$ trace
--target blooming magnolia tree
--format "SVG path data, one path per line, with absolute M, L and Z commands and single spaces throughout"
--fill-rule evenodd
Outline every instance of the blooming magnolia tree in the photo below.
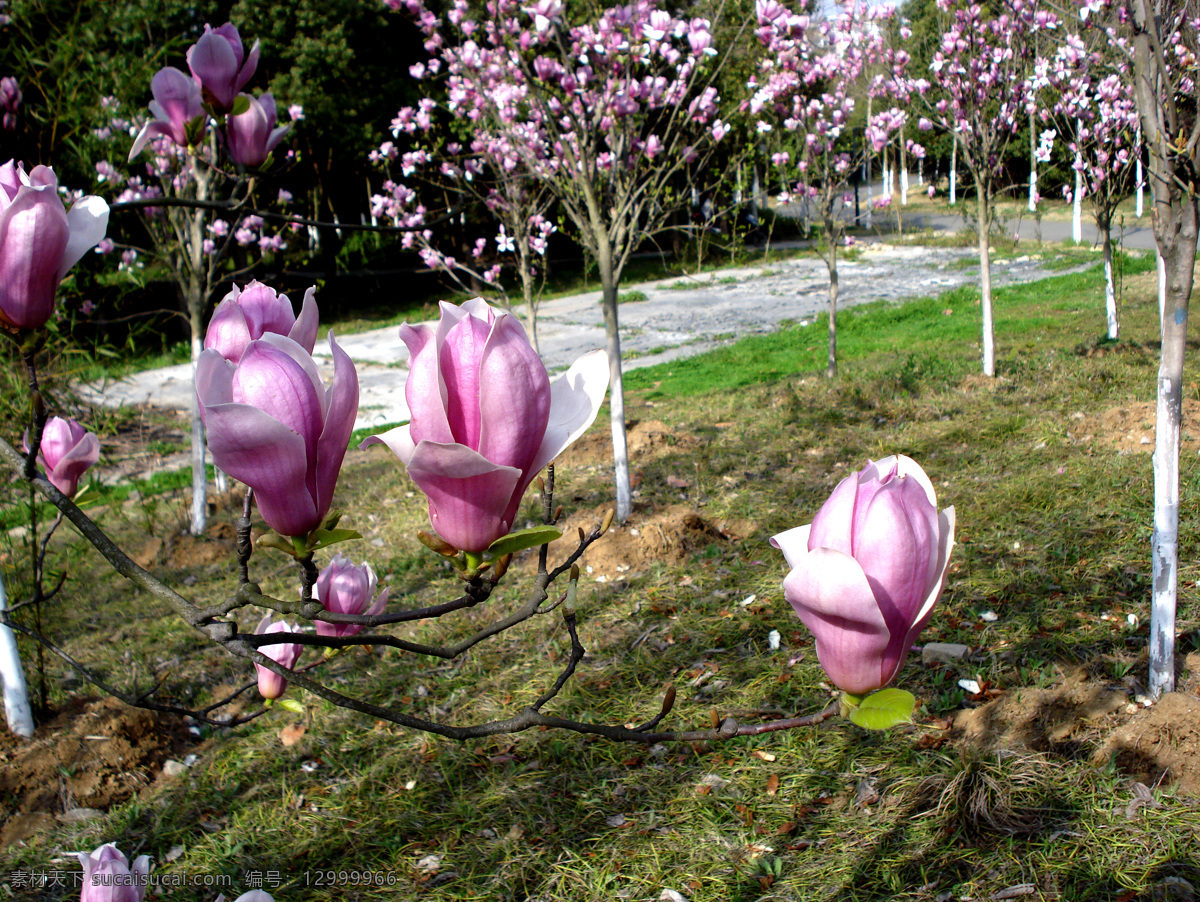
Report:
M 834 18 L 814 21 L 807 15 L 793 14 L 775 0 L 757 0 L 758 35 L 767 50 L 748 110 L 759 119 L 759 132 L 770 131 L 778 123 L 798 138 L 790 149 L 774 154 L 773 162 L 785 173 L 794 173 L 798 179 L 797 193 L 816 202 L 822 226 L 825 259 L 829 274 L 829 347 L 826 372 L 831 377 L 837 373 L 836 318 L 838 295 L 837 252 L 845 236 L 845 223 L 837 212 L 850 181 L 872 154 L 881 151 L 904 124 L 907 115 L 894 102 L 907 86 L 903 78 L 907 55 L 888 48 L 879 19 L 889 14 L 885 7 L 862 9 L 853 4 Z M 865 96 L 873 100 L 863 124 L 866 140 L 852 130 L 857 106 Z M 919 145 L 913 145 L 916 155 L 924 155 Z M 889 78 L 877 73 L 888 70 Z
M 930 65 L 929 78 L 912 78 L 910 86 L 913 93 L 924 93 L 932 84 L 941 89 L 940 98 L 929 110 L 929 117 L 937 127 L 957 135 L 956 148 L 972 177 L 976 194 L 978 242 L 981 274 L 982 372 L 989 376 L 995 375 L 995 346 L 989 249 L 993 200 L 998 190 L 1007 147 L 1034 103 L 1032 80 L 1037 34 L 1059 27 L 1056 14 L 1027 0 L 1003 0 L 988 9 L 967 0 L 938 0 L 938 6 L 952 17 Z
M 1153 224 L 1160 264 L 1161 357 L 1157 383 L 1154 508 L 1154 531 L 1152 541 L 1153 595 L 1151 617 L 1149 688 L 1153 697 L 1173 690 L 1175 678 L 1174 653 L 1177 588 L 1179 501 L 1179 450 L 1188 313 L 1200 233 L 1200 120 L 1196 113 L 1200 95 L 1197 67 L 1200 62 L 1200 20 L 1193 6 L 1178 0 L 1129 0 L 1134 91 L 1149 159 L 1149 180 L 1154 193 Z M 1102 0 L 1089 0 L 1082 7 L 1094 13 L 1106 8 Z
M 1137 160 L 1141 152 L 1138 117 L 1133 95 L 1128 43 L 1117 30 L 1119 14 L 1111 22 L 1101 21 L 1100 15 L 1084 16 L 1085 31 L 1065 33 L 1053 57 L 1039 61 L 1037 81 L 1058 98 L 1046 111 L 1052 111 L 1055 128 L 1043 131 L 1038 149 L 1039 158 L 1049 160 L 1052 141 L 1061 133 L 1073 158 L 1082 194 L 1089 200 L 1102 243 L 1106 283 L 1105 304 L 1108 339 L 1119 338 L 1119 320 L 1113 268 L 1112 221 L 1118 204 L 1134 191 Z
M 486 171 L 531 179 L 553 198 L 578 241 L 599 269 L 610 372 L 610 402 L 616 484 L 616 517 L 623 522 L 633 509 L 625 431 L 617 293 L 623 270 L 635 248 L 667 223 L 679 200 L 676 184 L 702 169 L 713 147 L 729 130 L 719 116 L 719 95 L 713 84 L 720 65 L 708 18 L 681 19 L 647 0 L 607 9 L 586 18 L 559 0 L 540 0 L 530 7 L 513 0 L 494 0 L 482 8 L 457 0 L 443 17 L 419 0 L 389 0 L 389 5 L 405 8 L 419 21 L 431 59 L 418 74 L 445 77 L 443 108 L 469 134 L 458 149 L 463 162 L 443 165 L 442 172 L 466 178 Z M 428 96 L 415 108 L 401 110 L 396 119 L 400 132 L 420 133 L 431 127 L 438 101 Z M 407 158 L 414 166 L 430 161 L 424 144 Z

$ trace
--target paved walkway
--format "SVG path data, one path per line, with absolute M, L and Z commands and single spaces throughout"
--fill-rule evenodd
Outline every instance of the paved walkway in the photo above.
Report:
M 785 321 L 809 322 L 827 306 L 827 270 L 822 260 L 807 258 L 622 287 L 624 292 L 640 291 L 647 299 L 622 303 L 619 308 L 623 352 L 629 369 L 700 353 L 745 335 L 773 331 Z M 934 294 L 977 281 L 977 267 L 969 264 L 976 251 L 876 244 L 861 245 L 858 259 L 839 261 L 839 308 L 881 299 L 897 301 Z M 336 338 L 358 367 L 361 397 L 357 428 L 380 427 L 409 418 L 402 391 L 407 374 L 407 352 L 395 326 Z M 605 345 L 598 291 L 545 301 L 540 305 L 538 333 L 543 358 L 551 372 L 563 369 L 584 352 Z M 84 399 L 109 406 L 145 404 L 186 411 L 191 391 L 190 365 L 183 365 L 144 372 L 115 383 L 85 387 Z M 993 262 L 993 284 L 1034 281 L 1052 274 L 1036 259 L 1024 256 Z M 319 341 L 314 355 L 328 369 L 328 347 Z

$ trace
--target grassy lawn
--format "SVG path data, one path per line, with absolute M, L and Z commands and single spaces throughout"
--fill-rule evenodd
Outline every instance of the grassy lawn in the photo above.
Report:
M 135 788 L 90 821 L 52 826 L 0 851 L 0 887 L 19 899 L 78 899 L 78 889 L 21 890 L 10 875 L 22 869 L 79 869 L 66 853 L 114 840 L 125 853 L 151 855 L 165 876 L 232 875 L 231 900 L 254 874 L 279 877 L 265 887 L 281 902 L 371 899 L 748 902 L 752 900 L 1185 899 L 1179 880 L 1200 887 L 1200 811 L 1180 769 L 1159 780 L 1155 756 L 1111 738 L 1135 720 L 1146 669 L 1152 471 L 1139 431 L 1154 390 L 1158 328 L 1151 263 L 1134 261 L 1126 280 L 1121 343 L 1103 343 L 1103 279 L 1095 269 L 996 292 L 998 378 L 979 376 L 978 296 L 968 290 L 901 305 L 861 305 L 839 315 L 840 378 L 824 380 L 825 321 L 747 339 L 712 353 L 626 374 L 636 490 L 634 519 L 587 551 L 578 613 L 588 656 L 551 709 L 576 717 L 626 724 L 655 714 L 667 683 L 677 687 L 674 727 L 705 727 L 715 712 L 745 721 L 820 711 L 830 698 L 808 636 L 782 597 L 783 562 L 769 536 L 809 521 L 839 480 L 871 459 L 902 452 L 921 462 L 960 523 L 946 593 L 921 642 L 964 643 L 969 655 L 949 663 L 926 663 L 914 652 L 897 681 L 920 699 L 915 724 L 879 735 L 837 719 L 811 729 L 718 743 L 641 748 L 547 730 L 458 744 L 338 709 L 299 693 L 305 715 L 276 710 L 231 733 L 201 728 L 170 754 L 198 756 L 178 777 L 147 768 Z M 110 573 L 66 527 L 52 545 L 68 581 L 45 615 L 48 629 L 113 682 L 127 688 L 162 681 L 163 693 L 194 706 L 254 676 L 176 623 L 157 602 Z M 551 614 L 496 637 L 452 664 L 383 651 L 338 656 L 320 674 L 342 692 L 460 724 L 506 716 L 553 684 L 569 646 L 560 618 Z M 422 501 L 389 454 L 351 451 L 337 499 L 364 540 L 339 550 L 372 563 L 398 606 L 415 607 L 451 597 L 453 580 L 414 535 L 427 525 Z M 235 585 L 231 556 L 182 539 L 183 490 L 161 495 L 151 516 L 133 500 L 107 507 L 102 524 L 145 556 L 152 570 L 193 598 L 223 599 Z M 1185 424 L 1180 545 L 1180 680 L 1194 698 L 1199 667 L 1197 424 Z M 558 493 L 571 526 L 596 522 L 612 497 L 602 413 L 597 425 L 558 465 Z M 522 600 L 532 568 L 519 562 L 488 605 L 396 631 L 409 639 L 446 641 L 476 631 Z M 86 754 L 54 774 L 55 812 L 88 802 Z M 275 597 L 293 597 L 297 579 L 278 554 L 256 551 L 251 574 Z M 19 599 L 28 549 L 12 531 L 0 547 L 9 595 Z M 61 709 L 82 691 L 60 663 L 47 662 L 51 703 Z M 1180 722 L 1159 751 L 1200 752 L 1195 722 Z M 0 810 L 21 805 L 31 789 L 3 782 L 6 757 L 0 756 Z M 162 888 L 150 899 L 213 899 L 218 892 Z M 1194 365 L 1186 374 L 1186 399 L 1200 401 Z M 238 501 L 227 499 L 215 519 L 233 521 Z M 566 538 L 551 546 L 551 562 L 569 551 Z

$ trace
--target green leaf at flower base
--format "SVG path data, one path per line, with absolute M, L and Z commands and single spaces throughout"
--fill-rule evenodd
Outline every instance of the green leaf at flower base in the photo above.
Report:
M 852 722 L 865 729 L 876 730 L 885 730 L 902 723 L 910 723 L 916 704 L 916 700 L 914 695 L 906 691 L 893 688 L 887 688 L 864 697 L 858 705 L 850 707 L 847 715 Z
M 235 116 L 240 115 L 248 111 L 250 107 L 249 97 L 245 95 L 239 94 L 235 99 L 229 114 L 231 116 Z
M 275 705 L 296 714 L 304 714 L 305 710 L 304 705 L 300 702 L 294 699 L 284 698 L 276 701 Z
M 356 531 L 348 529 L 327 529 L 319 528 L 310 533 L 308 538 L 307 549 L 313 551 L 331 546 L 331 545 L 345 541 L 362 538 L 361 534 Z
M 102 500 L 104 496 L 99 491 L 93 490 L 89 490 L 75 495 L 74 502 L 77 507 L 84 508 Z
M 542 545 L 554 541 L 562 536 L 562 532 L 553 526 L 544 525 L 512 532 L 496 540 L 488 547 L 487 552 L 490 556 L 499 557 Z
M 271 548 L 277 550 L 294 557 L 302 557 L 303 555 L 298 552 L 292 540 L 274 531 L 270 531 L 262 535 L 256 540 L 256 544 L 262 547 Z

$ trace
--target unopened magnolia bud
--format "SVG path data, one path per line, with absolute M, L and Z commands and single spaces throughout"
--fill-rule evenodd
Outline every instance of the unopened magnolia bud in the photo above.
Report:
M 493 572 L 491 579 L 493 583 L 498 582 L 504 575 L 507 571 L 512 559 L 512 554 L 505 554 L 494 563 Z
M 570 574 L 569 579 L 573 582 L 577 582 L 580 576 L 580 569 L 577 564 L 572 564 L 570 570 Z
M 582 544 L 586 539 L 586 535 L 582 527 L 578 527 L 578 532 L 579 540 Z
M 557 523 L 562 516 L 563 512 L 563 506 L 559 505 L 554 513 L 553 520 L 554 523 Z
M 615 518 L 615 511 L 612 509 L 608 509 L 605 514 L 601 524 L 600 531 L 602 535 L 610 529 Z
M 447 557 L 454 557 L 458 555 L 458 550 L 438 536 L 430 534 L 424 531 L 418 531 L 417 536 L 420 542 L 435 552 Z
M 710 709 L 710 718 L 713 729 L 718 729 L 721 723 L 718 713 L 716 709 Z

